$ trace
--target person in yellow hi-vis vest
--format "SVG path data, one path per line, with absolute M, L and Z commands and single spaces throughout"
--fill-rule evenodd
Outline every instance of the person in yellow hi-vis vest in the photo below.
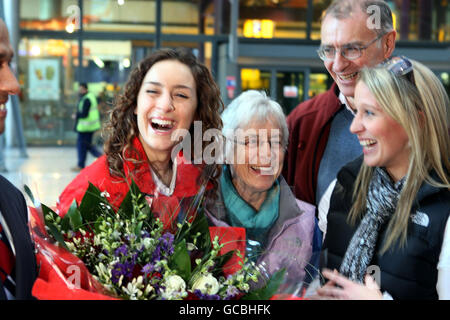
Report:
M 75 129 L 78 134 L 77 142 L 78 162 L 77 166 L 71 169 L 74 171 L 79 171 L 84 168 L 87 155 L 89 151 L 93 156 L 98 157 L 102 155 L 102 152 L 97 149 L 92 143 L 93 134 L 97 131 L 101 129 L 100 114 L 98 108 L 98 103 L 95 95 L 88 91 L 88 87 L 86 83 L 80 83 L 79 88 L 80 99 L 77 110 Z

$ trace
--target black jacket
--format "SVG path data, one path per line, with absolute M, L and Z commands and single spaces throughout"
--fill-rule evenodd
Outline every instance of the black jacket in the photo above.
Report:
M 0 175 L 0 211 L 10 231 L 16 254 L 15 261 L 15 275 L 16 289 L 15 298 L 21 300 L 28 299 L 32 299 L 31 290 L 37 276 L 36 257 L 35 259 L 34 249 L 27 224 L 28 222 L 27 208 L 25 200 L 21 192 L 6 179 Z
M 428 226 L 417 224 L 410 219 L 408 227 L 407 242 L 404 248 L 400 248 L 398 243 L 382 255 L 376 253 L 370 264 L 380 266 L 381 276 L 381 289 L 388 292 L 395 299 L 438 299 L 436 287 L 438 272 L 437 267 L 442 246 L 446 224 L 450 214 L 450 192 L 444 188 L 435 188 L 424 182 L 419 190 L 412 208 L 412 214 L 419 213 L 429 218 Z M 352 204 L 353 185 L 362 163 L 362 156 L 342 168 L 337 177 L 337 182 L 331 198 L 330 209 L 328 214 L 327 233 L 323 248 L 326 252 L 327 267 L 331 269 L 339 269 L 347 248 L 358 225 L 352 226 L 346 220 Z M 387 234 L 387 222 L 380 231 L 376 249 L 377 253 L 381 249 Z M 435 180 L 438 176 L 432 175 Z

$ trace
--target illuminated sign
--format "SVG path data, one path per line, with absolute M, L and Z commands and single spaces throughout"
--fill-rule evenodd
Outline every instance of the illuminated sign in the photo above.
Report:
M 244 24 L 243 33 L 245 37 L 252 38 L 273 38 L 273 37 L 275 26 L 274 22 L 272 20 L 264 19 L 262 20 L 245 20 Z

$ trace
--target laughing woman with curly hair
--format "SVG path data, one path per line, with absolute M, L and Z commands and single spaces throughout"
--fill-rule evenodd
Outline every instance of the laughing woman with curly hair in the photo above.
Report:
M 74 199 L 79 203 L 88 187 L 89 181 L 102 191 L 106 191 L 107 199 L 118 208 L 128 191 L 132 179 L 145 195 L 154 213 L 160 217 L 167 229 L 173 229 L 180 214 L 186 204 L 205 186 L 210 189 L 215 183 L 220 171 L 215 165 L 206 166 L 204 162 L 189 156 L 192 152 L 178 151 L 179 141 L 173 137 L 180 132 L 184 132 L 184 141 L 194 149 L 194 121 L 201 123 L 202 133 L 213 128 L 220 130 L 222 126 L 220 113 L 223 108 L 219 90 L 208 69 L 196 60 L 195 56 L 186 49 L 163 49 L 155 52 L 141 62 L 131 73 L 122 93 L 117 98 L 106 131 L 105 155 L 83 170 L 66 188 L 61 195 L 58 204 L 59 214 L 64 216 Z M 204 152 L 206 143 L 201 141 Z

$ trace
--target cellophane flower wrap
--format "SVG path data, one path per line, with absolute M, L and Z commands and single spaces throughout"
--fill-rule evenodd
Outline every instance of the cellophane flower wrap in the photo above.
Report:
M 39 299 L 161 299 L 165 300 L 194 299 L 220 300 L 233 299 L 269 299 L 277 290 L 284 277 L 284 270 L 279 271 L 269 279 L 262 277 L 258 266 L 245 259 L 245 229 L 230 227 L 210 227 L 202 210 L 204 188 L 193 199 L 185 219 L 178 222 L 175 230 L 165 228 L 163 222 L 153 214 L 145 196 L 133 181 L 127 195 L 119 208 L 112 208 L 105 193 L 90 184 L 80 204 L 74 202 L 63 218 L 44 204 L 36 203 L 30 190 L 24 187 L 35 206 L 30 208 L 30 230 L 36 246 L 40 274 L 33 288 L 33 295 Z

